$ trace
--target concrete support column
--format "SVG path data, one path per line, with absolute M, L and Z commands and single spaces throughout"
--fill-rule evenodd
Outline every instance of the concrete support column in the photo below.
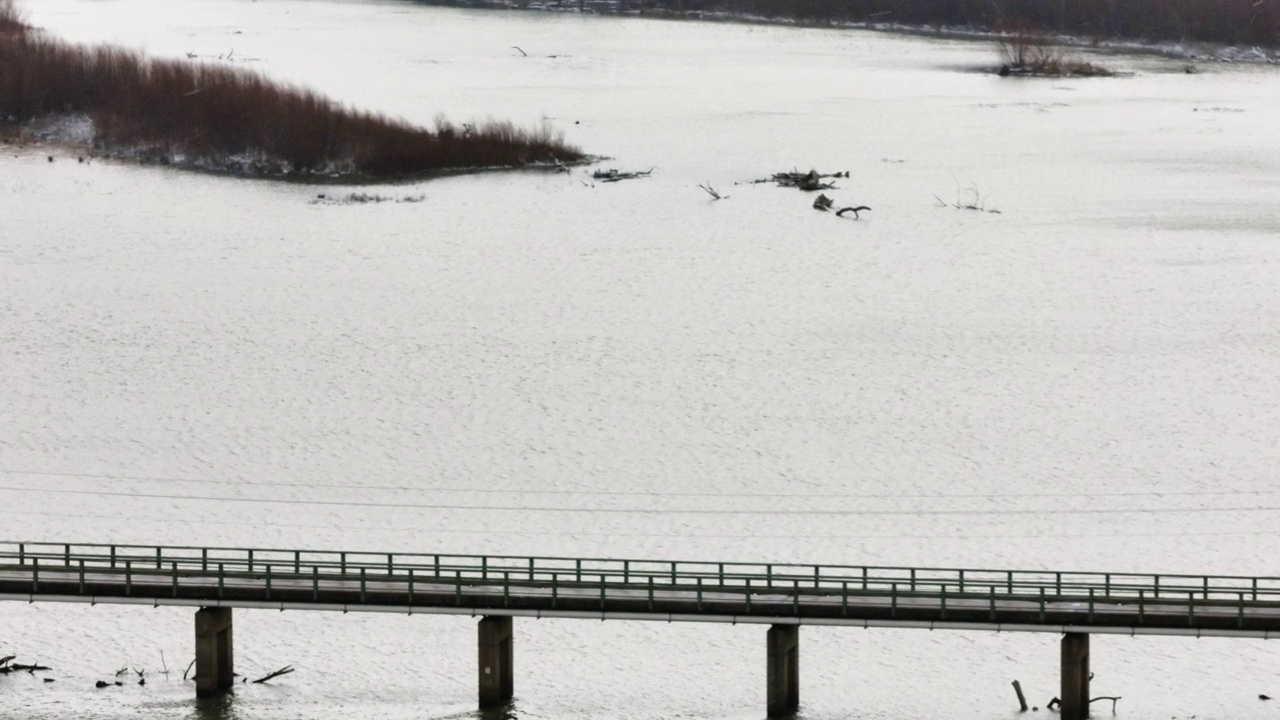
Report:
M 507 704 L 513 698 L 513 623 L 511 617 L 493 616 L 484 616 L 478 624 L 479 694 L 479 708 L 484 709 L 496 708 Z
M 1061 720 L 1084 720 L 1089 716 L 1090 637 L 1088 633 L 1080 633 L 1068 632 L 1063 635 L 1061 643 Z
M 795 712 L 799 706 L 799 672 L 798 659 L 799 637 L 799 625 L 772 625 L 768 631 L 767 642 L 767 711 L 769 717 L 785 716 Z
M 233 651 L 232 608 L 200 608 L 195 615 L 195 636 L 196 652 L 195 673 L 196 693 L 198 698 L 214 696 L 232 687 L 233 683 Z

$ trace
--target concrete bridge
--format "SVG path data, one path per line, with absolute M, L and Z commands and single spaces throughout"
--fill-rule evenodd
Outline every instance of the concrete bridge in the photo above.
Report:
M 513 617 L 534 617 L 766 624 L 768 715 L 786 716 L 799 706 L 799 627 L 805 625 L 1039 632 L 1061 633 L 1061 707 L 1063 720 L 1086 718 L 1089 711 L 1089 643 L 1092 634 L 1212 636 L 1266 638 L 1280 634 L 1280 578 L 739 563 L 317 551 L 301 550 L 0 542 L 0 600 L 184 606 L 195 607 L 196 695 L 211 696 L 231 687 L 233 667 L 232 608 L 478 615 L 478 689 L 481 708 L 501 707 L 513 697 Z

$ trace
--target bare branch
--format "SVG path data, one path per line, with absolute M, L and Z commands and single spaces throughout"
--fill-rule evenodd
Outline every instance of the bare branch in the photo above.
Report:
M 286 666 L 253 681 L 254 684 L 259 684 L 264 683 L 274 678 L 294 672 L 294 668 L 291 666 Z

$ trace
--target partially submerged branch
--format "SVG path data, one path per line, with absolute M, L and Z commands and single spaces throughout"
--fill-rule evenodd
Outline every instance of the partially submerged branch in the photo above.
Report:
M 255 684 L 261 684 L 280 676 L 292 673 L 296 670 L 291 666 L 286 666 L 258 679 L 251 681 Z

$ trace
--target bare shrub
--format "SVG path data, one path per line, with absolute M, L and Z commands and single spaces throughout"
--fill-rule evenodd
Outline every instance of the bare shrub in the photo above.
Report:
M 1003 76 L 1011 74 L 1046 76 L 1083 76 L 1087 77 L 1110 76 L 1112 72 L 1098 65 L 1065 56 L 1061 47 L 1054 44 L 1046 33 L 1025 19 L 1012 19 L 1000 23 L 1000 34 L 996 41 L 997 54 L 1002 64 L 1000 72 Z
M 379 177 L 411 175 L 440 170 L 571 162 L 584 158 L 580 150 L 566 144 L 562 136 L 545 125 L 529 130 L 494 121 L 461 129 L 438 117 L 434 131 L 383 115 L 348 108 L 310 90 L 276 82 L 240 68 L 176 60 L 149 59 L 136 52 L 109 46 L 77 46 L 30 31 L 0 33 L 0 118 L 21 123 L 44 115 L 87 114 L 94 123 L 96 145 L 211 167 L 224 167 L 229 159 L 254 172 L 352 174 Z M 12 0 L 0 0 L 0 27 L 14 26 L 17 12 Z

